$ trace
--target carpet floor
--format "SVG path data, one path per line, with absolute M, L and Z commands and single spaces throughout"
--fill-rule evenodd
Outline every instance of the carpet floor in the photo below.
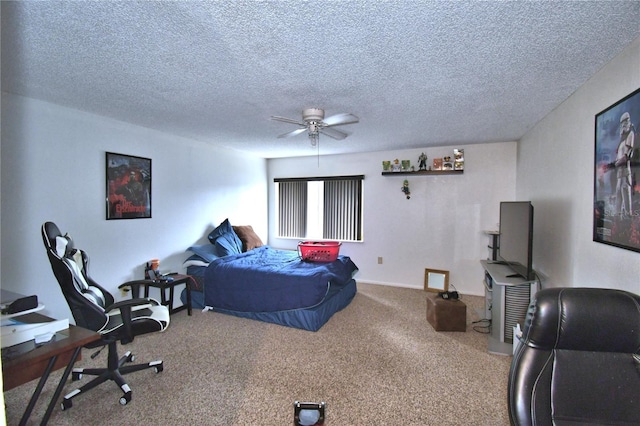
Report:
M 146 370 L 126 376 L 133 393 L 132 401 L 124 407 L 118 403 L 121 393 L 114 383 L 106 383 L 75 399 L 72 408 L 62 412 L 57 406 L 50 420 L 50 425 L 109 425 L 114 424 L 157 425 L 293 425 L 293 401 L 326 401 L 326 425 L 508 425 L 507 400 L 507 377 L 511 357 L 489 354 L 487 350 L 487 335 L 476 331 L 473 322 L 479 320 L 484 301 L 482 297 L 462 296 L 467 308 L 467 332 L 436 332 L 426 320 L 426 293 L 421 290 L 358 283 L 358 292 L 350 305 L 336 314 L 316 333 L 210 312 L 194 311 L 191 317 L 184 310 L 172 316 L 170 326 L 165 332 L 141 336 L 120 351 L 132 350 L 138 361 L 164 360 L 164 371 L 159 374 Z M 7 425 L 18 424 L 21 414 L 36 385 L 34 381 L 4 393 Z M 28 424 L 38 424 L 62 374 L 60 370 L 52 374 Z M 106 366 L 106 349 L 95 359 L 90 358 L 91 350 L 85 349 L 77 367 Z M 76 382 L 68 381 L 63 394 L 68 393 L 89 378 Z

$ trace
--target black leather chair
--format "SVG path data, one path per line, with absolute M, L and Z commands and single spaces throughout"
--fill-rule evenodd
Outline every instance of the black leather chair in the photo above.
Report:
M 522 338 L 513 357 L 508 382 L 508 399 L 510 420 L 513 425 L 640 425 L 640 296 L 622 290 L 590 288 L 551 288 L 539 291 L 527 314 Z
M 117 342 L 125 344 L 133 341 L 136 336 L 147 333 L 164 331 L 169 324 L 169 315 L 168 308 L 149 298 L 128 299 L 124 301 L 116 302 L 111 294 L 91 279 L 88 273 L 88 258 L 85 252 L 74 248 L 70 237 L 62 234 L 57 226 L 51 222 L 47 222 L 42 225 L 42 237 L 53 272 L 61 288 L 77 326 L 96 331 L 102 335 L 102 339 L 85 347 L 92 348 L 108 346 L 108 368 L 98 369 L 83 369 L 75 368 L 72 373 L 72 380 L 78 380 L 84 375 L 97 376 L 91 381 L 65 396 L 62 403 L 62 410 L 72 407 L 72 399 L 108 380 L 113 380 L 124 393 L 120 398 L 120 404 L 125 405 L 131 400 L 132 392 L 122 375 L 153 367 L 156 373 L 163 371 L 163 362 L 159 360 L 143 364 L 123 365 L 134 360 L 134 356 L 129 350 L 119 359 L 117 351 Z M 133 284 L 145 282 L 141 280 L 128 283 Z

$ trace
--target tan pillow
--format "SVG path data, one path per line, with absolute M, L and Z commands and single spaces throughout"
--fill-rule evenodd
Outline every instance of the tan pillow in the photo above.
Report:
M 242 242 L 243 246 L 243 252 L 245 252 L 264 245 L 262 241 L 254 231 L 251 225 L 246 226 L 233 226 L 234 231 Z

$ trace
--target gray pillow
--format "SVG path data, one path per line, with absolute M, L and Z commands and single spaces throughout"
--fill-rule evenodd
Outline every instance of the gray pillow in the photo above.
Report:
M 216 248 L 213 244 L 205 244 L 201 245 L 195 245 L 188 248 L 187 250 L 192 252 L 196 254 L 209 263 L 218 258 L 219 257 L 217 253 Z

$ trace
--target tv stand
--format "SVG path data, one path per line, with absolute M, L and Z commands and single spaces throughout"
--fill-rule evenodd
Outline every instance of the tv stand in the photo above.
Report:
M 491 331 L 488 337 L 488 352 L 503 355 L 513 355 L 513 329 L 518 323 L 522 328 L 530 304 L 533 300 L 539 287 L 539 280 L 527 280 L 512 270 L 508 265 L 486 260 L 480 260 L 485 272 L 484 286 L 485 290 L 485 318 L 491 320 Z

